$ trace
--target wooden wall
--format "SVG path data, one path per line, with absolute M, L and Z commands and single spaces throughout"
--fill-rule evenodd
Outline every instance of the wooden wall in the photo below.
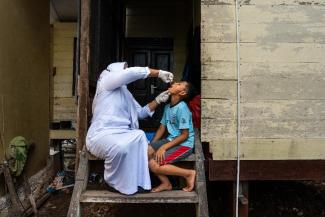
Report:
M 325 0 L 307 0 L 303 1 L 289 0 L 246 0 L 241 2 L 239 13 L 240 27 L 240 54 L 241 108 L 241 155 L 243 159 L 251 160 L 264 159 L 325 159 L 325 43 Z M 201 5 L 201 37 L 202 85 L 202 141 L 209 142 L 214 160 L 228 160 L 236 158 L 237 118 L 237 80 L 236 57 L 236 33 L 235 6 L 233 0 L 202 0 Z
M 76 27 L 76 23 L 65 23 L 55 22 L 52 27 L 52 64 L 53 68 L 52 87 L 52 122 L 67 121 L 72 121 L 74 124 L 76 121 L 76 113 L 77 109 L 76 100 L 75 96 L 73 96 L 73 89 L 72 85 L 73 81 L 73 66 L 74 38 L 77 37 Z

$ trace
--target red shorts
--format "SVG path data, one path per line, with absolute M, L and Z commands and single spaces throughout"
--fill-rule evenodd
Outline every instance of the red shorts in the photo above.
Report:
M 161 164 L 161 165 L 166 164 L 168 164 L 176 162 L 188 156 L 193 153 L 193 148 L 192 148 L 185 146 L 177 145 L 167 150 L 165 154 L 165 159 Z M 151 143 L 152 148 L 156 151 L 163 145 L 169 142 L 169 140 L 165 139 L 161 139 L 163 140 L 158 140 L 158 141 L 152 144 Z

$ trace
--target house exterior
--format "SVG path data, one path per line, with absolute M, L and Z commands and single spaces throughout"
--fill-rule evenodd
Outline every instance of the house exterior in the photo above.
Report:
M 325 89 L 324 82 L 324 46 L 325 34 L 324 19 L 325 1 L 311 1 L 281 0 L 263 1 L 239 1 L 238 12 L 234 0 L 210 0 L 194 1 L 189 5 L 184 1 L 151 2 L 130 0 L 126 2 L 125 14 L 118 14 L 119 18 L 115 18 L 125 29 L 118 33 L 119 37 L 134 38 L 166 37 L 174 39 L 173 63 L 172 67 L 177 79 L 181 78 L 182 65 L 186 62 L 185 31 L 190 24 L 201 27 L 201 102 L 202 112 L 201 141 L 207 144 L 212 155 L 209 170 L 211 180 L 234 180 L 234 176 L 223 175 L 215 171 L 228 164 L 234 170 L 234 163 L 237 159 L 237 118 L 240 117 L 240 158 L 245 168 L 245 162 L 250 163 L 263 161 L 267 164 L 281 163 L 278 168 L 288 163 L 294 168 L 300 163 L 317 170 L 317 176 L 323 176 L 317 169 L 321 170 L 322 167 L 309 164 L 325 158 L 324 133 Z M 99 17 L 104 15 L 97 15 L 89 20 L 90 31 L 88 41 L 90 56 L 86 56 L 89 68 L 89 78 L 90 92 L 102 67 L 110 62 L 126 58 L 123 49 L 115 56 L 102 51 L 97 47 L 111 48 L 115 44 L 113 39 L 108 43 L 97 42 L 110 35 L 102 30 Z M 71 121 L 76 115 L 76 107 L 73 102 L 74 98 L 55 98 L 53 119 L 61 120 L 65 118 L 55 118 L 69 114 Z M 287 177 L 285 171 L 280 171 L 278 177 L 273 175 L 274 179 L 305 179 L 318 177 L 292 175 Z M 95 55 L 98 59 L 103 56 L 104 61 L 97 63 L 91 59 Z M 75 26 L 71 24 L 54 24 L 54 31 L 64 25 Z M 67 86 L 66 90 L 70 90 L 72 85 L 69 79 L 65 79 Z M 173 23 L 172 20 L 177 18 L 177 11 L 180 17 L 188 17 Z M 110 1 L 102 1 L 96 7 L 102 7 Z M 236 64 L 239 51 L 239 72 Z M 240 100 L 238 100 L 238 82 L 240 82 L 239 88 Z M 164 19 L 165 13 L 169 11 L 169 17 Z M 121 31 L 113 27 L 107 26 L 114 31 Z M 88 124 L 84 123 L 83 128 L 85 132 Z M 73 71 L 69 68 L 65 77 Z M 81 44 L 80 51 L 87 48 Z M 64 84 L 54 82 L 57 87 Z M 236 31 L 238 17 L 238 38 Z M 94 39 L 98 45 L 94 49 Z M 81 35 L 86 37 L 85 32 L 81 31 Z M 72 58 L 70 50 L 68 60 Z M 98 13 L 105 14 L 105 9 Z M 248 179 L 255 179 L 251 174 Z M 90 101 L 86 102 L 89 108 Z M 145 11 L 158 11 L 153 13 Z M 78 137 L 83 138 L 84 133 Z M 79 110 L 84 107 L 79 105 Z M 245 169 L 241 171 L 245 174 Z M 259 179 L 264 179 L 262 175 Z
M 2 26 L 6 29 L 0 37 L 1 52 L 0 57 L 0 116 L 1 129 L 5 129 L 3 136 L 3 142 L 7 145 L 13 136 L 22 135 L 36 143 L 36 148 L 30 157 L 34 163 L 27 166 L 28 174 L 32 175 L 45 166 L 49 147 L 49 122 L 70 121 L 77 127 L 77 157 L 84 144 L 90 118 L 91 95 L 99 72 L 107 63 L 127 58 L 123 38 L 164 38 L 173 39 L 171 70 L 175 72 L 176 78 L 180 79 L 183 66 L 186 62 L 186 32 L 189 26 L 201 27 L 201 141 L 208 147 L 212 157 L 208 159 L 208 180 L 235 180 L 237 149 L 239 144 L 241 165 L 241 180 L 283 180 L 320 179 L 325 177 L 325 45 L 325 0 L 240 0 L 237 10 L 235 0 L 169 0 L 163 1 L 141 0 L 127 0 L 125 5 L 118 3 L 123 1 L 103 0 L 99 1 L 81 0 L 78 22 L 61 23 L 56 21 L 50 28 L 49 21 L 49 2 L 34 0 L 24 4 L 19 1 L 1 2 Z M 78 89 L 73 87 L 74 58 L 80 58 L 79 64 L 75 65 L 75 69 L 78 74 Z M 8 15 L 7 11 L 20 13 Z M 75 43 L 77 37 L 79 42 Z
M 324 19 L 325 2 L 321 0 L 306 1 L 288 0 L 252 1 L 241 1 L 238 12 L 240 63 L 239 71 L 240 79 L 240 110 L 241 160 L 324 160 L 324 113 L 325 109 L 324 98 L 324 46 L 325 34 Z M 208 143 L 214 160 L 235 160 L 237 141 L 237 59 L 236 14 L 235 0 L 203 0 L 195 2 L 185 8 L 184 16 L 189 16 L 189 11 L 194 11 L 193 24 L 201 26 L 201 66 L 202 117 L 201 140 Z M 56 68 L 51 77 L 51 90 L 43 91 L 52 96 L 52 110 L 51 121 L 76 120 L 77 112 L 72 86 L 73 80 L 73 41 L 77 36 L 77 23 L 54 23 L 51 29 L 51 66 Z M 145 0 L 137 3 L 130 0 L 127 15 L 128 29 L 124 34 L 129 37 L 176 37 L 178 42 L 174 55 L 174 66 L 177 74 L 183 68 L 179 66 L 185 63 L 185 56 L 180 54 L 186 51 L 182 38 L 186 29 L 177 30 L 173 33 L 168 33 L 163 21 L 155 26 L 150 19 L 163 20 L 163 15 L 173 7 L 179 11 L 184 5 L 184 1 L 168 1 L 164 7 L 158 2 L 154 3 L 151 9 L 163 8 L 159 13 L 152 13 L 141 19 L 146 14 L 141 8 L 146 6 Z M 8 133 L 5 137 L 5 143 L 15 134 L 8 125 Z M 147 28 L 137 30 L 136 26 L 148 21 Z M 188 25 L 191 19 L 180 20 L 178 25 Z M 44 28 L 44 38 L 48 36 L 50 31 Z M 0 80 L 6 83 L 0 86 L 8 91 L 7 82 Z M 49 139 L 45 135 L 37 137 L 45 141 Z M 4 105 L 5 113 L 12 111 Z M 2 67 L 13 65 L 8 61 Z M 13 97 L 4 97 L 4 103 Z M 33 69 L 34 74 L 42 69 Z M 43 66 L 49 64 L 41 60 Z M 168 25 L 172 25 L 172 21 L 168 20 Z M 85 48 L 85 44 L 81 44 L 81 49 Z M 48 80 L 48 73 L 43 77 Z M 150 29 L 155 30 L 151 36 Z M 44 49 L 50 47 L 41 45 Z M 3 96 L 7 95 L 3 89 Z M 48 124 L 48 117 L 44 123 Z M 28 16 L 20 19 L 29 19 Z M 8 79 L 12 76 L 3 76 Z
M 324 113 L 325 109 L 324 62 L 325 19 L 325 2 L 321 0 L 313 1 L 280 0 L 264 1 L 239 1 L 238 11 L 235 2 L 231 0 L 204 0 L 193 2 L 189 8 L 193 11 L 192 18 L 194 26 L 200 25 L 201 29 L 201 103 L 202 111 L 201 140 L 209 146 L 212 157 L 209 161 L 209 180 L 235 180 L 234 175 L 221 174 L 218 170 L 226 165 L 235 172 L 234 162 L 237 158 L 237 130 L 240 134 L 240 158 L 244 165 L 243 174 L 248 180 L 261 179 L 315 179 L 323 176 L 320 169 L 324 167 L 322 161 L 325 155 Z M 164 8 L 161 2 L 147 4 L 145 0 L 137 2 L 128 1 L 130 8 L 126 10 L 126 21 L 118 21 L 126 24 L 125 31 L 118 34 L 135 37 L 153 37 L 168 34 L 160 22 L 166 6 L 171 18 L 174 14 L 167 6 L 178 7 L 185 1 L 166 1 Z M 92 65 L 92 42 L 90 35 L 94 34 L 94 28 L 100 34 L 99 23 L 95 22 L 98 26 L 87 30 L 82 28 L 83 14 L 90 12 L 81 8 L 81 41 L 80 54 Z M 307 168 L 312 167 L 316 172 L 312 175 L 301 176 L 297 173 L 288 175 L 287 171 L 297 167 L 297 164 L 303 164 Z M 267 169 L 260 171 L 261 176 L 245 175 L 250 165 L 263 161 Z M 270 165 L 276 163 L 280 169 L 289 163 L 290 168 L 278 171 L 278 175 L 267 174 Z M 83 144 L 82 140 L 84 133 L 79 130 L 80 148 Z M 144 13 L 144 11 L 156 11 L 157 7 L 162 9 L 156 13 Z M 87 128 L 86 119 L 82 126 L 84 132 Z M 175 53 L 183 63 L 185 57 Z M 156 20 L 155 16 L 159 17 L 156 26 L 152 24 Z M 93 78 L 91 67 L 87 72 Z M 107 58 L 107 62 L 114 61 L 113 57 Z M 123 58 L 123 51 L 116 60 Z M 238 100 L 238 81 L 239 87 L 240 100 Z M 84 67 L 80 64 L 81 75 Z M 237 122 L 240 117 L 240 130 Z M 151 36 L 150 29 L 154 30 Z M 90 50 L 90 56 L 86 55 Z M 178 67 L 176 73 L 181 69 Z M 82 82 L 85 86 L 89 84 Z
M 274 1 L 242 1 L 239 10 L 240 56 L 240 109 L 241 129 L 240 127 L 242 155 L 242 160 L 262 160 L 325 159 L 325 133 L 324 129 L 325 93 L 324 52 L 325 28 L 323 24 L 325 20 L 324 12 L 325 8 L 324 1 L 301 2 L 288 0 Z M 201 27 L 202 35 L 201 43 L 202 79 L 202 140 L 210 143 L 213 159 L 220 160 L 236 159 L 237 115 L 237 83 L 236 14 L 235 6 L 233 1 L 202 1 L 201 9 L 202 17 Z
M 238 102 L 240 110 L 240 160 L 279 161 L 297 162 L 291 160 L 325 160 L 325 133 L 324 129 L 325 93 L 324 52 L 325 28 L 323 24 L 325 20 L 325 1 L 272 0 L 268 1 L 240 1 L 238 12 L 239 52 L 239 78 L 237 77 L 236 8 L 234 1 L 201 1 L 201 39 L 202 89 L 202 117 L 201 138 L 203 142 L 208 142 L 214 161 L 229 161 L 237 159 L 237 122 Z M 240 100 L 238 100 L 237 85 L 238 79 L 240 83 Z M 279 171 L 279 179 L 287 177 Z M 212 179 L 218 179 L 218 174 L 214 174 Z

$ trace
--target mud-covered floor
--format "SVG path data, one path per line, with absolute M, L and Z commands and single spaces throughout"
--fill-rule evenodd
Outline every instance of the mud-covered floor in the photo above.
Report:
M 249 207 L 250 213 L 250 217 L 325 217 L 325 183 L 317 182 L 251 182 L 249 191 L 250 197 L 250 203 Z M 195 207 L 191 205 L 172 205 L 164 204 L 160 205 L 154 204 L 141 204 L 113 205 L 97 204 L 95 205 L 90 205 L 84 208 L 82 216 L 97 217 L 101 216 L 114 217 L 161 217 L 165 216 L 172 217 L 195 217 Z M 229 193 L 229 183 L 221 183 L 215 182 L 208 185 L 210 217 L 227 217 L 227 207 L 226 198 Z M 40 208 L 39 216 L 50 216 L 61 217 L 66 216 L 69 205 L 71 194 L 66 194 L 61 192 L 51 196 L 47 202 Z

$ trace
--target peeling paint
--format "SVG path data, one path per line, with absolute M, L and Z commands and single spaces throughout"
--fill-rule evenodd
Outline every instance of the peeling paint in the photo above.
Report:
M 232 5 L 234 1 L 232 2 L 225 0 L 224 1 L 220 0 L 202 0 L 201 3 L 203 5 L 208 5 L 206 6 L 211 5 Z
M 297 2 L 301 5 L 312 5 L 314 3 L 310 2 Z
M 314 5 L 322 5 L 318 2 L 316 2 L 312 0 L 307 1 L 295 0 L 294 2 L 300 5 L 305 5 L 309 6 Z
M 243 4 L 248 5 L 250 5 L 250 1 L 252 0 L 243 0 Z

